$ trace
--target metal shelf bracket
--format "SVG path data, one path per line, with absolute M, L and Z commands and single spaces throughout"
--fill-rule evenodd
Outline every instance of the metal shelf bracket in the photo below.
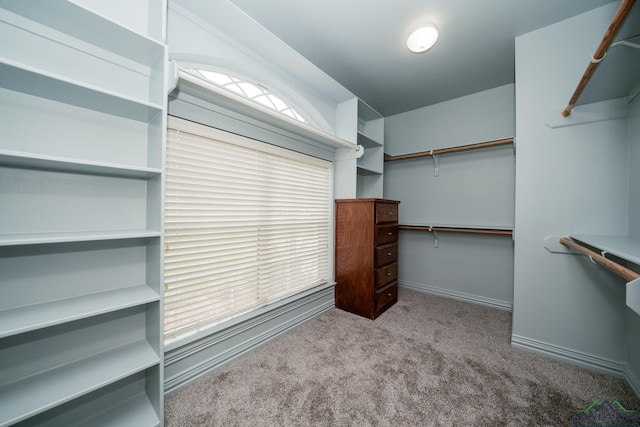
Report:
M 437 177 L 439 176 L 439 161 L 438 156 L 437 154 L 433 154 L 433 150 L 431 150 L 430 153 L 434 163 L 434 176 Z
M 433 233 L 433 239 L 434 248 L 438 248 L 439 246 L 439 232 L 435 230 L 430 226 L 429 229 L 430 232 Z

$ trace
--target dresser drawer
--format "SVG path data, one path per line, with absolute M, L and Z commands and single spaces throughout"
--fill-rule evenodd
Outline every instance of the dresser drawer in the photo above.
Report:
M 392 262 L 397 261 L 398 257 L 398 243 L 393 243 L 375 248 L 375 266 L 380 267 L 388 264 Z
M 398 205 L 394 203 L 376 203 L 376 224 L 394 222 L 398 222 Z
M 398 230 L 397 224 L 390 226 L 384 226 L 376 228 L 376 246 L 397 242 Z
M 393 263 L 388 265 L 381 268 L 377 268 L 375 271 L 375 289 L 378 289 L 393 281 L 397 280 L 398 268 L 398 262 Z
M 375 309 L 376 315 L 380 314 L 380 311 L 384 309 L 388 306 L 397 301 L 398 286 L 396 281 L 395 282 L 380 290 L 376 293 L 375 302 Z

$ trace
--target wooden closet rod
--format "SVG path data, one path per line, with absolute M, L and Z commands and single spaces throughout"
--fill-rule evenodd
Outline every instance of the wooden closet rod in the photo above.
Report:
M 608 259 L 603 256 L 580 245 L 568 238 L 562 237 L 560 239 L 560 243 L 590 257 L 592 261 L 610 270 L 628 281 L 632 281 L 636 279 L 640 278 L 640 274 L 637 273 Z
M 511 236 L 513 232 L 509 230 L 491 229 L 483 229 L 456 227 L 423 226 L 399 225 L 398 228 L 402 230 L 429 231 L 455 232 L 462 233 L 474 234 L 497 235 L 506 235 Z
M 568 117 L 593 74 L 598 65 L 604 57 L 608 49 L 634 4 L 636 0 L 622 0 L 622 1 L 607 30 L 596 51 L 592 57 L 581 79 L 568 104 L 560 114 L 564 117 Z
M 385 162 L 418 158 L 430 156 L 471 150 L 509 144 L 513 143 L 513 138 L 508 138 L 499 140 L 491 141 L 469 145 L 455 147 L 428 151 L 408 154 L 388 157 L 384 159 Z

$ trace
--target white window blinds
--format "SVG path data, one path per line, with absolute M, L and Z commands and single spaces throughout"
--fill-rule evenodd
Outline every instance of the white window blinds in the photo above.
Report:
M 167 143 L 165 209 L 165 300 L 164 317 L 166 342 L 171 342 L 236 316 L 266 305 L 328 281 L 331 186 L 331 163 L 253 140 L 176 118 L 170 116 Z

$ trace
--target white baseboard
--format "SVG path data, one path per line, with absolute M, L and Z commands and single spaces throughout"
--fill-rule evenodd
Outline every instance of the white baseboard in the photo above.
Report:
M 628 366 L 629 365 L 625 363 L 624 372 L 625 379 L 629 385 L 632 389 L 639 401 L 640 399 L 640 380 Z
M 512 334 L 511 341 L 512 347 L 526 350 L 588 369 L 619 377 L 625 377 L 625 365 L 624 363 L 600 357 L 548 343 Z
M 481 296 L 466 293 L 432 286 L 424 284 L 406 281 L 399 281 L 399 286 L 418 291 L 440 296 L 464 301 L 491 307 L 507 311 L 512 311 L 513 306 L 512 302 L 493 299 Z

